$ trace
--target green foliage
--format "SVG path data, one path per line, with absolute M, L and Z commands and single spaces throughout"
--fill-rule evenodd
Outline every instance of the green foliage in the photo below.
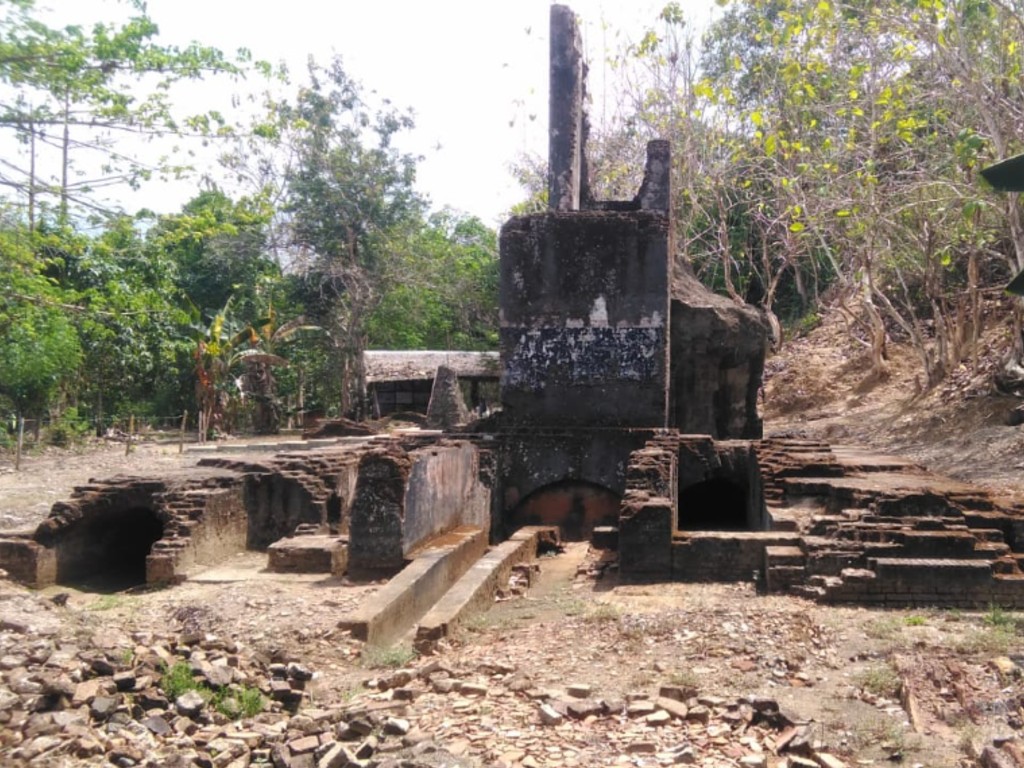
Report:
M 325 359 L 331 370 L 323 373 L 326 382 L 337 382 L 336 397 L 337 411 L 348 414 L 358 404 L 354 397 L 362 383 L 362 352 L 366 346 L 367 322 L 389 282 L 400 278 L 398 266 L 420 224 L 425 203 L 414 190 L 416 158 L 400 152 L 393 144 L 394 135 L 413 126 L 411 116 L 390 108 L 374 110 L 365 103 L 360 88 L 335 59 L 324 68 L 310 63 L 308 86 L 301 89 L 294 103 L 274 103 L 280 139 L 289 142 L 297 160 L 286 175 L 285 204 L 291 246 L 307 256 L 299 267 L 302 277 L 300 298 L 310 319 L 327 330 L 332 343 Z
M 253 717 L 262 712 L 266 704 L 266 700 L 257 688 L 245 686 L 240 686 L 236 688 L 223 689 L 215 693 L 212 698 L 212 704 L 217 711 L 229 718 L 235 720 L 242 718 Z
M 993 603 L 986 614 L 983 619 L 984 623 L 992 627 L 1006 629 L 1015 629 L 1018 625 L 1018 620 L 1010 613 L 997 604 Z
M 760 304 L 788 322 L 816 311 L 823 293 L 842 303 L 853 335 L 871 340 L 872 364 L 882 371 L 887 337 L 895 330 L 916 348 L 930 384 L 961 363 L 978 343 L 977 324 L 963 321 L 981 312 L 980 293 L 1024 268 L 1024 222 L 1011 205 L 994 204 L 977 185 L 976 172 L 997 152 L 1004 156 L 1024 142 L 1024 79 L 1022 73 L 1023 29 L 1010 6 L 999 4 L 911 2 L 854 5 L 815 0 L 733 0 L 697 40 L 681 6 L 669 6 L 639 43 L 625 48 L 613 61 L 626 86 L 620 119 L 594 131 L 589 174 L 599 194 L 627 200 L 638 183 L 627 170 L 642 167 L 642 146 L 651 137 L 669 138 L 673 144 L 677 244 L 705 283 L 737 300 Z M 544 178 L 525 161 L 518 167 L 532 197 Z
M 855 681 L 864 690 L 874 695 L 889 698 L 898 698 L 902 683 L 900 676 L 892 666 L 887 664 L 880 664 L 871 667 L 856 676 Z
M 62 384 L 75 374 L 82 357 L 78 337 L 73 326 L 56 307 L 42 308 L 26 305 L 7 317 L 0 338 L 0 370 L 4 371 L 0 384 L 0 393 L 9 398 L 19 414 L 37 414 L 43 411 L 51 400 L 55 398 Z
M 252 717 L 262 712 L 266 704 L 266 700 L 257 688 L 246 686 L 233 686 L 215 691 L 193 675 L 191 664 L 182 660 L 163 670 L 159 686 L 167 698 L 173 702 L 176 698 L 189 691 L 196 691 L 220 713 L 232 719 Z
M 159 686 L 167 698 L 172 702 L 184 693 L 193 690 L 198 690 L 202 688 L 200 681 L 193 675 L 191 666 L 188 662 L 181 661 L 164 670 L 160 680 Z
M 66 447 L 79 442 L 90 430 L 90 424 L 80 419 L 77 408 L 71 407 L 62 412 L 58 420 L 52 424 L 49 430 L 48 439 L 51 444 L 60 447 Z
M 268 252 L 267 232 L 271 211 L 263 201 L 245 198 L 233 202 L 221 190 L 205 190 L 187 203 L 180 214 L 162 217 L 149 236 L 150 249 L 162 255 L 172 263 L 178 289 L 187 297 L 196 311 L 207 317 L 213 316 L 231 299 L 241 316 L 255 317 L 263 304 L 273 297 L 266 295 L 281 278 L 281 268 Z
M 489 350 L 497 347 L 497 324 L 498 259 L 496 233 L 475 218 L 458 216 L 448 210 L 432 215 L 412 240 L 408 250 L 400 254 L 394 267 L 400 278 L 390 281 L 374 311 L 367 321 L 368 346 L 386 349 L 438 349 Z

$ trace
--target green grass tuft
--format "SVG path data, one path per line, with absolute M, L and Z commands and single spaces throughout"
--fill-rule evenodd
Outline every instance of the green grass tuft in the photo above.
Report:
M 384 668 L 397 669 L 408 665 L 416 656 L 415 650 L 408 646 L 395 645 L 388 647 L 369 647 L 365 648 L 361 657 L 363 666 L 372 669 L 379 669 Z

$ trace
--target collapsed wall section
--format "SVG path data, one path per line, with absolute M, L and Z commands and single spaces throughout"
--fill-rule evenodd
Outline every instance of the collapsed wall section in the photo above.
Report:
M 670 425 L 687 434 L 704 434 L 716 439 L 759 439 L 762 435 L 763 425 L 758 405 L 768 340 L 768 328 L 756 309 L 717 295 L 708 290 L 684 267 L 680 267 L 673 278 L 671 306 L 671 360 Z

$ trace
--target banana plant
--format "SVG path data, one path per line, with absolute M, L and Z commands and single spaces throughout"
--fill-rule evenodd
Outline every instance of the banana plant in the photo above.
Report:
M 207 432 L 228 426 L 225 420 L 234 399 L 253 402 L 254 427 L 258 433 L 275 433 L 279 426 L 279 410 L 276 397 L 276 384 L 271 367 L 289 365 L 288 361 L 276 352 L 280 344 L 300 333 L 320 330 L 318 326 L 307 324 L 302 316 L 279 325 L 277 313 L 272 307 L 265 316 L 240 328 L 230 318 L 231 298 L 215 316 L 207 328 L 197 328 L 196 347 L 193 354 L 195 363 L 197 405 Z M 240 375 L 234 374 L 241 367 Z

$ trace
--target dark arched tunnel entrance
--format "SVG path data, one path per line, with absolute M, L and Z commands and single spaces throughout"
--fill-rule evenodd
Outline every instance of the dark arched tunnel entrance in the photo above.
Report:
M 566 480 L 545 486 L 532 492 L 517 505 L 509 517 L 510 528 L 514 530 L 525 525 L 537 525 L 558 526 L 563 539 L 569 541 L 582 541 L 590 539 L 594 526 L 616 526 L 619 513 L 620 499 L 619 495 L 599 485 L 582 481 Z
M 57 579 L 58 583 L 99 591 L 117 591 L 146 583 L 146 560 L 154 543 L 163 536 L 164 525 L 154 511 L 146 507 L 135 506 L 118 509 L 95 510 L 61 537 L 57 547 Z
M 736 482 L 722 478 L 712 478 L 686 487 L 680 490 L 678 501 L 678 528 L 683 531 L 714 530 L 734 531 L 739 530 L 750 530 L 751 526 L 748 512 L 749 494 L 746 488 Z

